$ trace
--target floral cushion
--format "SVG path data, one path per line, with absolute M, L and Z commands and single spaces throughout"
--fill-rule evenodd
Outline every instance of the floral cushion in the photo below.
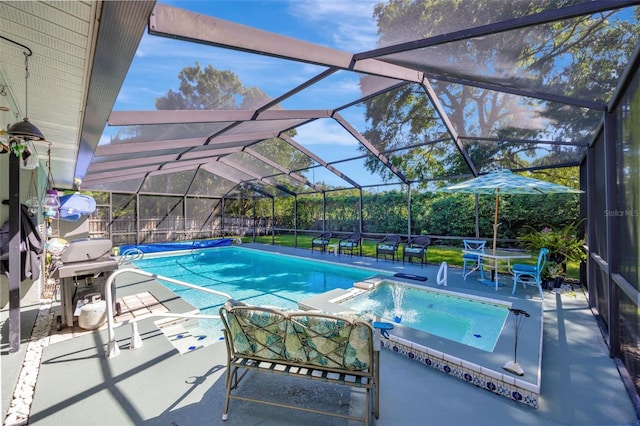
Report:
M 394 251 L 398 248 L 396 246 L 390 245 L 382 244 L 378 246 L 379 251 L 380 250 L 389 251 Z
M 287 359 L 291 361 L 331 368 L 354 370 L 363 370 L 368 369 L 371 361 L 369 349 L 372 336 L 371 329 L 363 322 L 352 322 L 346 319 L 331 318 L 309 315 L 305 313 L 290 314 L 290 319 L 285 348 Z
M 343 241 L 339 243 L 341 247 L 355 247 L 359 244 L 357 242 L 347 241 Z
M 329 240 L 323 239 L 313 239 L 312 242 L 314 244 L 328 244 L 329 242 Z
M 232 309 L 227 316 L 227 321 L 236 353 L 244 355 L 256 356 L 267 359 L 281 359 L 283 354 L 284 342 L 284 335 L 286 327 L 286 314 L 273 309 L 266 309 L 254 308 L 246 306 L 241 306 Z
M 273 309 L 248 306 L 230 299 L 225 305 L 224 314 L 235 353 L 242 355 L 259 357 L 265 359 L 288 361 L 331 368 L 354 370 L 367 370 L 372 362 L 370 349 L 373 337 L 371 328 L 366 322 L 345 317 L 338 318 L 298 311 L 288 313 Z

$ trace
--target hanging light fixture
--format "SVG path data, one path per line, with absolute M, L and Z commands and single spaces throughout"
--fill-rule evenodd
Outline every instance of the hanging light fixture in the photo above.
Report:
M 1 35 L 0 38 L 23 48 L 25 57 L 25 116 L 22 121 L 12 124 L 7 130 L 7 134 L 10 139 L 10 143 L 12 150 L 17 156 L 21 156 L 22 152 L 24 149 L 24 142 L 28 140 L 40 141 L 46 139 L 39 129 L 28 120 L 28 80 L 29 76 L 28 59 L 32 55 L 32 51 L 28 47 Z
M 33 215 L 37 215 L 40 204 L 40 200 L 38 196 L 35 175 L 35 170 L 31 169 L 31 175 L 29 187 L 29 192 L 28 192 L 26 204 L 29 208 L 29 212 Z
M 52 174 L 51 169 L 51 145 L 49 142 L 48 155 L 48 160 L 47 165 L 48 169 L 47 182 L 47 187 L 42 204 L 43 212 L 45 219 L 52 219 L 58 217 L 58 213 L 60 206 L 60 202 L 58 196 L 58 191 L 54 189 L 55 185 Z M 47 224 L 50 226 L 50 223 Z
M 39 129 L 28 120 L 28 80 L 29 76 L 28 59 L 32 54 L 30 50 L 24 52 L 25 58 L 25 116 L 23 121 L 15 123 L 7 129 L 7 134 L 11 137 L 21 139 L 24 141 L 29 140 L 33 140 L 40 141 L 45 139 L 45 138 Z

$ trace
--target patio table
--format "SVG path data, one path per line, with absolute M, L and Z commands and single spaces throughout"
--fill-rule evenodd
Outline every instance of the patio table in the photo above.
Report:
M 492 261 L 489 264 L 492 271 L 492 280 L 485 280 L 482 274 L 480 282 L 481 282 L 487 285 L 493 285 L 495 281 L 495 289 L 497 290 L 499 285 L 498 274 L 498 265 L 499 261 L 507 261 L 507 270 L 511 272 L 511 259 L 527 259 L 531 258 L 531 255 L 523 252 L 516 252 L 502 249 L 490 250 L 481 250 L 463 249 L 462 252 L 466 254 L 472 254 Z M 477 269 L 472 269 L 467 275 L 471 272 Z

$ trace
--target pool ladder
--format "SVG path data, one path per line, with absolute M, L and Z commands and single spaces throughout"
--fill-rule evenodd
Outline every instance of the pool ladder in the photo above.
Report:
M 136 248 L 129 248 L 120 254 L 118 261 L 118 265 L 124 265 L 129 264 L 135 261 L 143 259 L 144 253 L 140 249 Z
M 107 358 L 112 358 L 118 356 L 120 352 L 115 335 L 115 331 L 113 305 L 113 297 L 111 289 L 116 277 L 124 273 L 132 273 L 172 283 L 178 285 L 216 295 L 226 299 L 232 298 L 229 294 L 205 288 L 171 278 L 147 272 L 139 269 L 129 268 L 124 268 L 113 272 L 107 280 L 105 287 L 108 330 L 108 341 L 106 355 Z M 178 313 L 153 313 L 140 318 L 134 318 L 126 322 L 131 323 L 132 331 L 130 349 L 136 349 L 142 347 L 143 343 L 138 330 L 138 321 L 154 317 L 167 317 L 189 319 L 220 319 L 219 315 L 205 315 L 193 313 L 180 314 Z

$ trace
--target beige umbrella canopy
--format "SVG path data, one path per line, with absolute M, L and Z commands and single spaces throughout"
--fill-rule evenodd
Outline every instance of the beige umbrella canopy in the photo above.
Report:
M 500 169 L 460 183 L 437 190 L 440 192 L 478 194 L 488 194 L 496 196 L 495 203 L 495 213 L 493 229 L 493 250 L 495 253 L 496 247 L 498 223 L 499 199 L 501 194 L 517 195 L 536 194 L 582 193 L 583 191 L 545 181 L 514 174 L 510 170 Z

